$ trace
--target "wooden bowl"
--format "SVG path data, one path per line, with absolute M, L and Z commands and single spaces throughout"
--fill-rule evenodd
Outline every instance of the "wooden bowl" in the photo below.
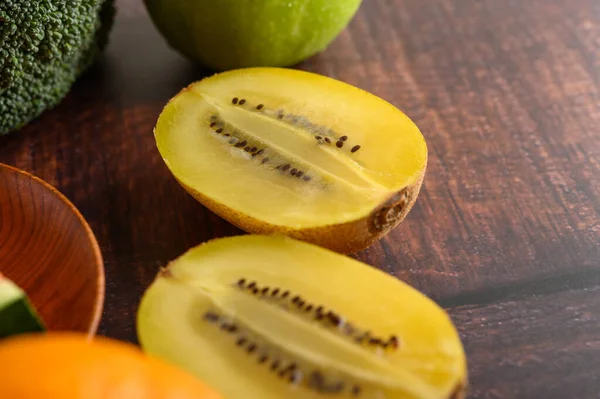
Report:
M 103 262 L 100 250 L 92 230 L 73 204 L 54 188 L 40 179 L 28 173 L 0 163 L 0 272 L 25 290 L 46 324 L 49 330 L 84 332 L 90 337 L 95 335 L 103 308 L 105 284 Z

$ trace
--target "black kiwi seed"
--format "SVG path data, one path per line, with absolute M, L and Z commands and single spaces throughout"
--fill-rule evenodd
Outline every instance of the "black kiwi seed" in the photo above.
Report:
M 341 141 L 345 141 L 349 138 L 348 137 L 344 135 L 345 136 L 342 136 L 338 139 Z
M 290 169 L 291 165 L 290 164 L 286 164 L 284 165 L 280 168 L 284 171 L 288 171 L 286 170 Z
M 359 145 L 354 145 L 356 146 L 352 147 L 351 152 L 353 153 L 359 150 L 362 147 Z
M 382 341 L 380 339 L 376 338 L 371 338 L 369 341 L 370 344 L 373 345 L 378 345 L 382 344 Z
M 253 343 L 251 344 L 247 347 L 247 352 L 249 353 L 253 353 L 256 349 L 256 344 Z
M 399 342 L 398 338 L 394 335 L 392 335 L 389 340 L 388 342 L 391 347 L 395 349 L 399 347 Z
M 303 180 L 306 181 L 310 181 L 312 178 L 310 176 L 306 175 L 307 176 L 304 176 Z
M 329 320 L 330 320 L 333 325 L 338 326 L 341 324 L 341 317 L 336 314 L 332 312 L 329 312 L 328 315 Z
M 286 374 L 291 373 L 293 374 L 296 368 L 297 367 L 295 363 L 291 363 L 280 371 L 279 374 L 280 377 L 285 377 Z
M 232 324 L 230 325 L 229 326 L 226 331 L 231 333 L 235 333 L 238 329 L 236 325 Z
M 243 346 L 246 342 L 246 338 L 242 337 L 240 338 L 236 341 L 236 345 L 239 346 Z
M 260 162 L 263 164 L 269 161 L 269 158 L 267 157 L 265 158 Z
M 210 125 L 210 127 L 212 127 L 216 126 L 217 123 L 216 122 L 212 122 Z
M 239 143 L 241 147 L 246 146 L 247 142 L 248 141 L 244 140 L 240 143 Z
M 242 278 L 238 280 L 237 285 L 241 287 L 245 287 L 244 286 L 246 282 L 247 281 L 243 278 Z
M 225 137 L 229 137 L 231 135 L 229 133 L 225 133 L 224 135 Z
M 254 281 L 252 281 L 248 286 L 249 289 L 252 289 L 256 287 L 256 282 Z
M 238 104 L 238 98 L 236 97 L 235 96 L 232 100 L 232 103 L 235 104 L 233 105 Z
M 260 149 L 257 153 L 256 151 L 256 155 L 261 155 L 264 151 L 264 149 Z
M 239 105 L 243 105 L 246 101 L 245 99 L 241 99 L 239 102 Z
M 291 175 L 295 175 L 298 171 L 296 168 L 292 168 L 294 169 L 291 169 L 290 173 Z
M 244 149 L 244 151 L 249 152 L 250 152 L 250 147 L 248 146 L 247 145 Z
M 283 113 L 279 113 L 277 117 L 279 118 L 277 119 L 283 119 L 284 115 Z
M 256 295 L 259 291 L 259 289 L 255 287 L 256 288 L 252 288 L 252 293 Z
M 205 313 L 203 318 L 208 321 L 211 322 L 215 322 L 219 320 L 219 315 L 213 312 L 209 312 L 211 311 Z
M 269 287 L 266 287 L 262 289 L 261 292 L 264 296 L 265 295 L 269 292 Z
M 314 305 L 310 304 L 305 308 L 305 312 L 310 312 L 312 310 L 313 306 Z
M 326 143 L 331 143 L 331 141 L 329 137 L 325 137 L 325 139 L 324 139 Z
M 341 148 L 342 148 L 344 143 L 342 142 L 344 141 L 340 141 L 336 142 L 336 147 Z
M 271 294 L 272 296 L 276 296 L 279 292 L 279 288 L 277 288 L 273 290 Z
M 294 296 L 292 299 L 292 303 L 296 304 L 297 303 L 300 301 L 300 297 L 298 296 Z
M 268 355 L 264 354 L 259 357 L 259 362 L 260 364 L 265 363 L 268 359 Z
M 284 299 L 288 297 L 289 295 L 289 291 L 285 290 L 287 291 L 283 292 L 282 297 Z
M 256 106 L 257 111 L 258 110 L 261 110 L 264 106 L 263 104 L 260 104 Z
M 279 367 L 280 363 L 277 359 L 273 361 L 271 365 L 271 370 L 275 370 Z
M 315 136 L 316 140 L 322 140 L 322 136 L 316 136 L 316 138 Z
M 301 177 L 305 174 L 304 173 L 303 171 L 299 171 L 296 173 L 296 177 L 300 178 Z
M 315 311 L 318 314 L 322 314 L 323 312 L 323 308 L 322 306 L 318 306 Z
M 222 133 L 223 132 L 223 128 L 220 128 L 215 131 L 218 133 Z
M 250 149 L 250 153 L 251 152 L 253 153 L 257 151 L 257 147 L 253 147 Z

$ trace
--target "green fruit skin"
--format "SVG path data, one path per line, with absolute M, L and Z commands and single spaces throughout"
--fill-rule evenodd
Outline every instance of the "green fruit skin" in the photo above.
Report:
M 25 292 L 13 282 L 5 278 L 0 275 L 0 339 L 18 334 L 38 332 L 45 332 L 46 328 L 43 321 L 29 300 Z
M 0 310 L 0 339 L 19 334 L 41 332 L 45 332 L 46 330 L 42 320 L 27 300 L 23 299 L 11 304 Z
M 171 46 L 189 59 L 217 71 L 258 66 L 269 66 L 286 67 L 294 65 L 324 50 L 341 32 L 353 18 L 361 4 L 361 0 L 144 0 L 147 8 L 156 26 Z

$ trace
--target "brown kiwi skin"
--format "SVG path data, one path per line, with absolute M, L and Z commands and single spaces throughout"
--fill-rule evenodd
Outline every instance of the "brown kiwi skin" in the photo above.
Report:
M 461 384 L 460 382 L 452 393 L 448 398 L 449 399 L 465 399 L 467 394 L 466 376 L 464 381 Z
M 194 198 L 214 213 L 245 231 L 254 234 L 281 234 L 314 244 L 344 254 L 356 253 L 372 245 L 404 220 L 416 201 L 422 185 L 427 164 L 414 183 L 400 190 L 391 196 L 367 216 L 353 221 L 332 225 L 299 229 L 295 229 L 284 226 L 274 225 L 249 216 L 218 202 L 190 187 L 174 176 L 181 186 Z

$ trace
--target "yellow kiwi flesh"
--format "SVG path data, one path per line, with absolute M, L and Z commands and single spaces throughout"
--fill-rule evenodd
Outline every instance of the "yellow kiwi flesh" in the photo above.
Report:
M 398 109 L 378 97 L 345 83 L 315 74 L 296 70 L 275 68 L 249 68 L 221 73 L 192 84 L 170 100 L 159 117 L 155 130 L 156 144 L 167 166 L 184 188 L 211 210 L 248 232 L 263 233 L 279 232 L 341 252 L 351 252 L 363 249 L 400 222 L 416 200 L 427 163 L 427 148 L 423 137 L 416 125 Z
M 191 249 L 162 270 L 144 295 L 139 308 L 137 321 L 138 337 L 144 350 L 188 370 L 230 399 L 320 398 L 453 399 L 461 398 L 467 383 L 466 360 L 460 339 L 448 315 L 430 299 L 394 277 L 353 259 L 308 243 L 282 236 L 249 235 L 217 239 Z

